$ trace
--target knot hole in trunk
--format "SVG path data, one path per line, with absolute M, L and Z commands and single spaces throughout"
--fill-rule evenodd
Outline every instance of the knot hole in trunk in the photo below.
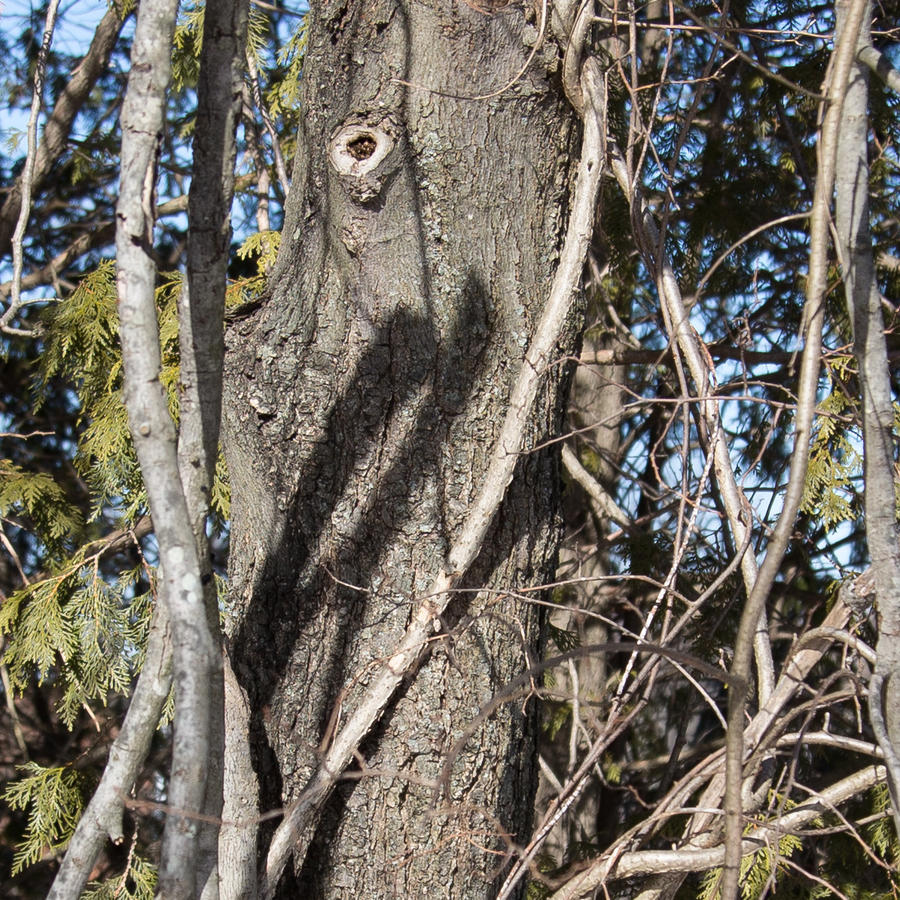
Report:
M 394 147 L 394 138 L 384 130 L 360 125 L 348 125 L 340 129 L 331 142 L 330 157 L 332 165 L 339 174 L 358 177 L 366 175 L 374 170 L 381 163 Z

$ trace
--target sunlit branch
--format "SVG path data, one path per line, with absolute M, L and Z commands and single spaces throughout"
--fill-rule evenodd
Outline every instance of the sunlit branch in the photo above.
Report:
M 603 857 L 552 895 L 551 900 L 575 900 L 608 880 L 660 873 L 699 872 L 722 866 L 725 861 L 725 846 L 721 845 L 707 849 L 690 848 L 654 851 L 636 851 Z M 857 797 L 884 778 L 884 766 L 870 766 L 851 775 L 812 795 L 811 799 L 779 817 L 765 821 L 753 829 L 752 837 L 744 838 L 739 845 L 740 857 L 756 852 L 778 841 L 783 835 L 795 833 L 797 829 L 834 807 Z
M 32 188 L 43 180 L 52 166 L 65 150 L 74 121 L 101 75 L 107 68 L 109 60 L 127 15 L 123 14 L 118 4 L 112 4 L 98 25 L 88 51 L 69 75 L 45 124 L 42 137 L 34 155 L 33 181 Z M 8 193 L 0 209 L 0 255 L 4 255 L 20 211 L 21 199 L 21 188 L 17 183 Z
M 900 93 L 900 72 L 890 62 L 884 54 L 870 45 L 860 49 L 857 54 L 857 58 L 879 76 L 886 85 L 894 91 Z

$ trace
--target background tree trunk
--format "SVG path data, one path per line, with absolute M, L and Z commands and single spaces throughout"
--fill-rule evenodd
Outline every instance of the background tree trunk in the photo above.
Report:
M 575 120 L 554 71 L 557 55 L 547 46 L 516 85 L 495 98 L 463 100 L 501 88 L 519 71 L 537 34 L 517 6 L 486 14 L 463 4 L 321 3 L 312 9 L 304 76 L 304 118 L 280 256 L 265 304 L 230 329 L 227 360 L 225 430 L 233 493 L 231 663 L 248 702 L 251 755 L 263 810 L 291 801 L 309 777 L 337 706 L 351 705 L 374 663 L 390 652 L 406 626 L 413 603 L 429 585 L 474 496 L 507 407 L 509 390 L 548 291 L 567 219 Z M 399 694 L 362 750 L 367 765 L 378 773 L 345 782 L 331 798 L 306 861 L 284 896 L 487 896 L 510 839 L 527 840 L 536 778 L 534 707 L 519 696 L 482 723 L 459 754 L 435 807 L 433 787 L 452 747 L 483 705 L 528 665 L 540 643 L 541 617 L 536 608 L 505 593 L 551 579 L 557 547 L 558 462 L 555 448 L 523 454 L 503 507 L 464 586 L 492 590 L 464 592 L 450 608 L 434 650 Z M 569 368 L 563 361 L 547 374 L 527 446 L 535 446 L 557 431 L 564 406 Z M 558 349 L 562 361 L 576 350 L 577 328 L 573 320 Z

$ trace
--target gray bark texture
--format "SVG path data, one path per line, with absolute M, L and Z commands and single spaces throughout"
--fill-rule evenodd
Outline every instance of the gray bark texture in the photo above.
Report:
M 304 78 L 304 117 L 279 260 L 264 304 L 231 326 L 227 339 L 224 426 L 233 497 L 229 655 L 249 720 L 249 757 L 259 786 L 261 811 L 286 805 L 302 790 L 332 732 L 382 659 L 391 654 L 466 516 L 508 407 L 509 392 L 551 282 L 565 230 L 577 134 L 559 79 L 557 53 L 548 45 L 513 88 L 488 100 L 466 100 L 505 85 L 526 60 L 536 35 L 517 6 L 487 14 L 462 4 L 380 1 L 322 3 L 312 8 Z M 482 723 L 454 761 L 448 783 L 435 787 L 448 752 L 484 704 L 533 661 L 540 645 L 541 614 L 510 592 L 551 579 L 557 547 L 558 458 L 553 448 L 522 454 L 502 508 L 425 661 L 401 689 L 360 751 L 368 771 L 345 780 L 331 796 L 307 855 L 282 881 L 282 897 L 421 896 L 488 897 L 511 843 L 527 839 L 536 780 L 534 704 L 518 698 Z M 526 447 L 536 447 L 559 430 L 577 334 L 574 314 L 533 411 Z M 227 767 L 243 772 L 232 735 Z M 264 852 L 271 825 L 262 825 L 258 850 Z

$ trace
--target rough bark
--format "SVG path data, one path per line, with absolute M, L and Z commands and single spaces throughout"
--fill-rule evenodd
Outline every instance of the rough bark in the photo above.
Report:
M 326 3 L 313 9 L 304 78 L 306 108 L 281 254 L 266 303 L 232 328 L 228 340 L 225 427 L 233 494 L 231 659 L 249 710 L 250 751 L 264 810 L 289 802 L 304 785 L 340 716 L 403 633 L 414 603 L 427 590 L 477 490 L 507 405 L 511 385 L 550 284 L 566 221 L 574 131 L 549 47 L 514 87 L 489 101 L 464 100 L 507 83 L 529 54 L 521 8 L 507 8 L 487 16 L 464 5 Z M 283 896 L 486 896 L 509 839 L 526 837 L 535 782 L 533 707 L 520 702 L 503 707 L 478 730 L 455 761 L 449 783 L 433 790 L 448 751 L 484 702 L 526 667 L 540 641 L 540 619 L 534 608 L 497 591 L 463 591 L 448 612 L 433 650 L 388 709 L 361 753 L 376 773 L 344 782 L 330 799 L 302 869 L 284 878 Z M 556 550 L 557 458 L 547 449 L 522 455 L 500 514 L 463 586 L 514 589 L 549 577 Z M 526 444 L 534 446 L 559 426 L 568 372 L 561 364 L 548 371 Z M 561 340 L 560 357 L 575 350 L 575 323 Z M 230 746 L 229 766 L 239 763 L 240 749 Z

